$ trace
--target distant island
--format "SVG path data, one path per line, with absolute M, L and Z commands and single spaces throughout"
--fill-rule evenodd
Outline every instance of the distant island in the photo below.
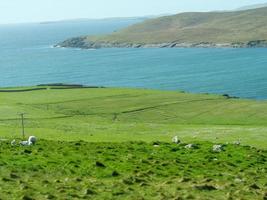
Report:
M 183 13 L 175 15 L 156 18 L 147 20 L 141 23 L 136 24 L 117 32 L 108 35 L 90 36 L 83 36 L 68 39 L 54 46 L 58 47 L 79 48 L 85 49 L 112 48 L 163 48 L 196 47 L 225 47 L 242 48 L 263 47 L 267 47 L 267 7 L 239 11 L 219 12 L 193 12 Z
M 144 16 L 140 17 L 121 17 L 105 18 L 88 18 L 72 19 L 65 20 L 51 21 L 44 21 L 39 23 L 44 25 L 48 24 L 67 23 L 75 23 L 80 22 L 78 23 L 85 22 L 95 22 L 112 21 L 129 20 L 139 20 L 141 21 L 152 18 L 155 18 L 155 16 Z
M 257 4 L 246 6 L 241 7 L 235 10 L 237 11 L 240 10 L 238 11 L 245 10 L 254 9 L 258 8 L 267 7 L 267 3 L 260 3 L 262 4 Z

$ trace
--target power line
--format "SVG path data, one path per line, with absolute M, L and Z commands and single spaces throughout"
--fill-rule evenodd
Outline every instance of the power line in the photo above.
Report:
M 22 133 L 22 136 L 24 140 L 25 138 L 25 134 L 24 121 L 24 117 L 26 113 L 19 113 L 19 114 L 21 117 Z

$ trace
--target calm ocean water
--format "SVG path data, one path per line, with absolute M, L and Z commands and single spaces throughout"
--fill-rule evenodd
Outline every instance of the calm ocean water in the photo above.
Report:
M 51 48 L 52 45 L 65 39 L 70 37 L 89 34 L 102 34 L 114 31 L 133 23 L 140 21 L 136 19 L 130 20 L 111 20 L 68 23 L 9 25 L 0 25 L 0 87 L 34 85 L 42 83 L 75 83 L 99 86 L 149 88 L 167 90 L 182 90 L 190 92 L 228 94 L 241 97 L 259 99 L 267 99 L 267 49 L 111 49 L 89 50 L 69 49 Z

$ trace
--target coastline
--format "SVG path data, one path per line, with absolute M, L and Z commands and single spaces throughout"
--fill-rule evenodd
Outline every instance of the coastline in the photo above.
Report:
M 55 45 L 54 46 L 54 47 L 59 48 L 69 48 L 90 49 L 112 48 L 267 48 L 267 41 L 265 40 L 258 40 L 245 42 L 223 43 L 201 42 L 172 42 L 145 44 L 138 43 L 134 43 L 106 42 L 102 42 L 88 41 L 87 42 L 86 37 L 74 37 L 76 38 L 71 38 Z

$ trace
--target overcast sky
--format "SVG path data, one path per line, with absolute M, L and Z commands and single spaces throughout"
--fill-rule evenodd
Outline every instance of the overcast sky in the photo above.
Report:
M 30 22 L 36 22 L 68 19 L 85 18 L 96 18 L 119 17 L 142 16 L 148 15 L 169 14 L 190 11 L 200 11 L 223 10 L 227 10 L 253 4 L 265 3 L 267 0 L 0 0 L 0 24 Z

